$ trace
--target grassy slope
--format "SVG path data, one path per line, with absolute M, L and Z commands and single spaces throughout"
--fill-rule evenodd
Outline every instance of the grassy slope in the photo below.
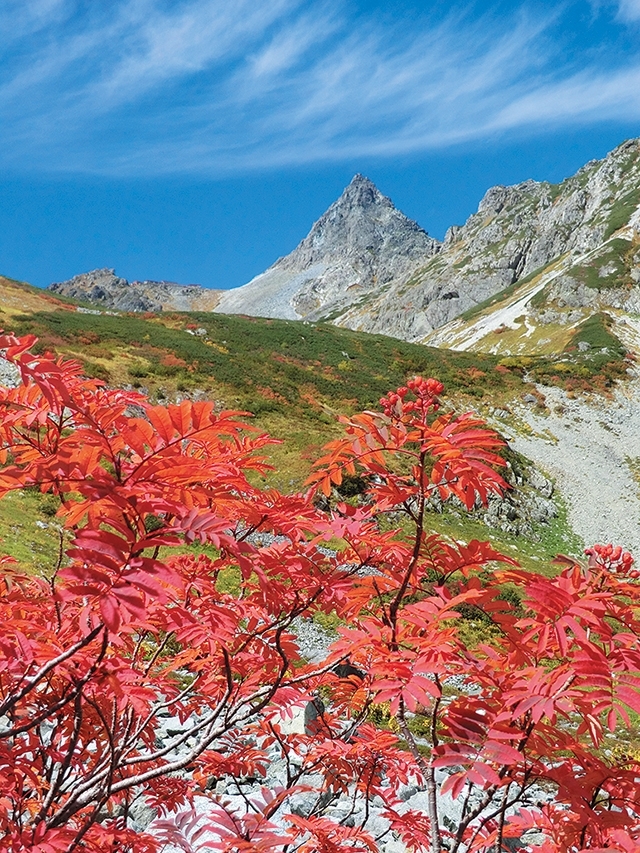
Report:
M 75 311 L 75 306 L 70 300 L 62 299 L 47 292 L 28 284 L 0 275 L 0 327 L 11 328 L 13 317 L 26 311 L 60 310 Z
M 40 311 L 12 317 L 12 328 L 19 333 L 33 332 L 40 337 L 39 349 L 51 349 L 80 358 L 89 374 L 98 375 L 114 385 L 134 385 L 160 401 L 181 394 L 202 395 L 220 402 L 221 406 L 253 412 L 259 425 L 285 440 L 285 445 L 274 452 L 276 465 L 282 471 L 278 486 L 287 487 L 304 479 L 313 456 L 336 430 L 336 414 L 350 413 L 377 405 L 378 398 L 416 373 L 439 377 L 450 393 L 477 398 L 512 396 L 522 386 L 519 376 L 499 369 L 497 357 L 448 352 L 407 343 L 383 336 L 370 336 L 327 325 L 309 326 L 294 322 L 205 314 L 173 314 L 156 317 L 95 315 L 63 311 Z M 188 326 L 207 329 L 206 337 L 189 334 Z
M 460 409 L 476 403 L 497 405 L 523 392 L 520 364 L 509 370 L 497 356 L 455 352 L 410 344 L 389 337 L 352 332 L 326 324 L 308 325 L 296 322 L 207 314 L 118 315 L 79 313 L 64 301 L 29 286 L 0 278 L 0 326 L 20 334 L 37 333 L 41 352 L 48 349 L 81 359 L 88 373 L 101 376 L 111 384 L 138 387 L 160 401 L 186 394 L 216 399 L 221 406 L 254 412 L 257 425 L 284 441 L 271 452 L 275 470 L 270 482 L 283 489 L 299 488 L 324 443 L 339 431 L 335 416 L 376 406 L 379 397 L 415 373 L 440 377 Z M 34 568 L 51 566 L 57 558 L 59 543 L 44 497 L 32 494 L 23 502 L 4 503 L 0 519 L 0 534 L 6 550 Z M 567 544 L 565 521 L 561 518 L 542 534 L 542 542 L 517 545 L 526 561 L 543 558 L 557 550 L 559 542 Z M 492 534 L 477 521 L 446 514 L 433 517 L 433 528 L 458 538 L 486 537 Z M 514 549 L 508 537 L 498 536 L 505 548 Z M 206 335 L 189 334 L 206 328 Z
M 206 389 L 222 397 L 226 405 L 247 407 L 256 414 L 274 411 L 327 422 L 334 406 L 342 411 L 372 405 L 381 395 L 416 372 L 439 376 L 450 390 L 480 396 L 488 393 L 514 390 L 515 381 L 496 370 L 496 357 L 444 351 L 404 342 L 380 335 L 366 335 L 324 324 L 309 326 L 298 322 L 206 314 L 173 314 L 157 316 L 121 315 L 93 315 L 60 311 L 43 311 L 14 316 L 12 326 L 19 333 L 33 332 L 40 337 L 40 350 L 53 349 L 73 355 L 84 362 L 89 372 L 103 376 L 107 381 L 144 387 L 155 396 Z M 189 326 L 207 329 L 203 338 L 189 333 Z M 483 372 L 483 383 L 478 383 L 478 370 Z

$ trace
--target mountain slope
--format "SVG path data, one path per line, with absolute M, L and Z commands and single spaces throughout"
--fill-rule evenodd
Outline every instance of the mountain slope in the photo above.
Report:
M 324 320 L 358 331 L 380 333 L 413 342 L 505 353 L 561 352 L 579 324 L 591 315 L 609 311 L 620 316 L 640 311 L 640 140 L 629 140 L 600 161 L 592 161 L 559 185 L 529 180 L 515 186 L 490 188 L 463 227 L 451 226 L 442 245 L 405 216 L 368 179 L 358 174 L 295 250 L 243 287 L 223 292 L 162 282 L 127 282 L 108 270 L 99 270 L 51 287 L 55 292 L 111 308 L 130 311 L 199 310 L 287 319 Z M 496 330 L 503 335 L 498 342 L 490 337 Z
M 631 349 L 640 349 L 640 325 L 634 316 L 640 311 L 640 207 L 630 216 L 627 224 L 613 232 L 594 247 L 582 252 L 569 251 L 551 263 L 428 335 L 425 340 L 434 345 L 463 351 L 468 350 L 507 354 L 540 354 L 556 352 L 569 341 L 578 326 L 588 318 L 605 311 L 617 336 Z
M 387 292 L 342 314 L 335 322 L 362 331 L 384 331 L 407 340 L 423 341 L 436 329 L 508 288 L 515 286 L 537 272 L 552 275 L 556 288 L 549 291 L 549 299 L 563 299 L 566 303 L 578 301 L 590 310 L 598 310 L 609 305 L 634 310 L 638 303 L 639 258 L 630 254 L 623 271 L 622 265 L 607 268 L 604 276 L 597 280 L 590 278 L 591 288 L 580 287 L 579 276 L 574 287 L 569 279 L 572 265 L 581 266 L 622 228 L 619 236 L 629 243 L 629 250 L 638 238 L 638 207 L 640 203 L 640 141 L 631 140 L 618 147 L 603 160 L 590 162 L 575 175 L 558 185 L 528 181 L 512 187 L 494 187 L 485 194 L 476 213 L 463 226 L 450 229 L 437 256 L 428 260 L 405 281 L 395 283 Z M 435 343 L 445 344 L 447 339 L 437 335 L 427 338 Z M 563 265 L 563 281 L 557 274 L 556 264 Z M 557 289 L 562 285 L 564 295 Z
M 241 313 L 257 316 L 317 320 L 342 312 L 361 299 L 367 298 L 404 279 L 413 268 L 438 252 L 440 244 L 398 210 L 388 198 L 381 194 L 372 182 L 361 175 L 356 175 L 340 197 L 313 226 L 309 234 L 292 253 L 278 260 L 273 266 L 244 286 L 224 293 L 215 309 L 219 313 Z

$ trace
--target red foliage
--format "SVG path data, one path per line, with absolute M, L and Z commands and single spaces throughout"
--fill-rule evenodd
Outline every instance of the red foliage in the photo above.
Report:
M 168 353 L 163 355 L 159 362 L 166 367 L 186 367 L 188 362 L 176 356 L 172 353 Z
M 248 426 L 242 412 L 216 412 L 209 402 L 156 407 L 139 394 L 115 390 L 81 376 L 78 364 L 30 355 L 32 340 L 4 335 L 0 348 L 21 369 L 22 385 L 0 391 L 0 495 L 30 487 L 58 496 L 67 545 L 53 578 L 28 577 L 4 557 L 0 582 L 0 851 L 50 853 L 114 850 L 151 853 L 167 842 L 189 850 L 378 850 L 369 815 L 374 800 L 391 833 L 415 849 L 492 852 L 533 826 L 542 830 L 539 853 L 638 848 L 638 763 L 631 757 L 611 759 L 602 748 L 607 731 L 630 726 L 629 712 L 640 713 L 638 574 L 629 555 L 611 546 L 593 546 L 586 565 L 564 558 L 556 578 L 528 573 L 486 543 L 457 544 L 427 532 L 429 496 L 456 497 L 468 507 L 507 487 L 499 473 L 501 440 L 474 415 L 439 414 L 440 382 L 416 378 L 382 400 L 382 410 L 345 419 L 346 437 L 329 444 L 303 496 L 254 487 L 252 473 L 267 469 L 262 454 L 272 440 Z M 300 658 L 293 620 L 335 610 L 343 626 L 325 662 L 314 667 Z M 315 488 L 330 496 L 345 474 L 361 476 L 368 485 L 365 501 L 325 512 L 314 503 Z M 307 735 L 290 733 L 285 721 L 321 691 L 325 706 Z M 158 814 L 151 833 L 134 832 L 129 819 L 134 801 L 141 796 Z M 485 642 L 470 646 L 460 628 L 469 609 L 490 625 Z M 441 796 L 458 798 L 460 818 L 454 828 L 441 816 Z M 284 770 L 281 788 L 256 790 L 276 759 Z M 424 807 L 411 809 L 400 795 L 409 783 L 424 789 Z M 517 607 L 499 597 L 503 581 L 516 586 L 522 601 Z M 238 798 L 217 794 L 213 779 L 236 783 Z M 191 810 L 194 795 L 210 798 L 206 817 Z M 292 804 L 304 792 L 315 794 L 304 816 Z M 346 542 L 342 553 L 326 552 L 321 543 L 337 537 Z M 389 716 L 391 732 L 372 725 L 381 706 Z M 196 540 L 207 547 L 206 554 L 183 553 Z M 552 792 L 546 806 L 535 805 L 543 792 Z M 338 797 L 351 808 L 331 811 Z M 380 520 L 405 518 L 395 529 Z

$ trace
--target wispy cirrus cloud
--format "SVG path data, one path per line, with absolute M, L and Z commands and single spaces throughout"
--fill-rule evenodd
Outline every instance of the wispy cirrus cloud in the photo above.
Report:
M 506 16 L 490 8 L 478 17 L 470 6 L 443 15 L 409 8 L 406 20 L 354 16 L 346 0 L 227 0 L 113 0 L 108 4 L 88 4 L 75 0 L 7 0 L 0 14 L 0 32 L 7 33 L 0 57 L 0 164 L 15 171 L 40 170 L 124 175 L 182 173 L 210 174 L 361 156 L 393 156 L 532 127 L 640 118 L 640 61 L 631 56 L 625 61 L 602 43 L 583 64 L 567 58 L 558 11 L 552 6 L 531 12 L 523 5 Z M 640 10 L 640 0 L 621 0 L 618 15 L 630 21 Z
M 0 30 L 5 46 L 21 38 L 32 34 L 58 21 L 65 16 L 65 6 L 67 6 L 67 0 L 30 0 L 5 0 L 0 10 Z
M 640 21 L 640 0 L 620 0 L 618 9 L 618 13 L 621 20 L 626 21 Z

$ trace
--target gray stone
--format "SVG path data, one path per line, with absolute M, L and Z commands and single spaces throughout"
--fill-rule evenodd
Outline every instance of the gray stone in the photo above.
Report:
M 138 796 L 129 806 L 128 815 L 128 826 L 138 832 L 144 832 L 156 817 L 156 813 L 154 809 L 150 807 L 142 796 Z
M 20 383 L 20 371 L 13 363 L 0 356 L 0 386 L 11 388 L 17 387 Z
M 541 472 L 536 469 L 532 469 L 529 473 L 528 478 L 528 484 L 545 498 L 549 498 L 553 495 L 554 489 L 552 481 L 545 477 Z

